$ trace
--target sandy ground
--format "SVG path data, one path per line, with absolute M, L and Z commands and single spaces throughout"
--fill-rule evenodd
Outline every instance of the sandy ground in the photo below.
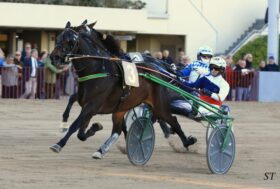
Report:
M 49 146 L 58 141 L 62 135 L 58 130 L 62 112 L 66 104 L 66 100 L 55 101 L 7 100 L 0 99 L 0 189 L 13 188 L 27 189 L 36 188 L 66 188 L 112 188 L 116 189 L 169 188 L 175 189 L 182 188 L 280 188 L 280 103 L 229 103 L 235 118 L 234 127 L 237 148 L 235 161 L 229 172 L 225 175 L 212 175 L 208 169 L 206 159 L 205 128 L 199 124 L 180 117 L 180 122 L 186 132 L 198 137 L 199 142 L 193 149 L 198 152 L 176 153 L 171 149 L 158 126 L 155 124 L 156 136 L 155 150 L 152 157 L 146 166 L 133 166 L 129 161 L 127 156 L 123 154 L 114 146 L 103 160 L 93 160 L 90 155 L 101 145 L 109 135 L 111 130 L 111 115 L 95 116 L 94 121 L 99 121 L 104 125 L 104 129 L 85 142 L 80 142 L 74 134 L 60 154 L 55 154 L 49 150 Z M 76 104 L 71 114 L 70 123 L 74 120 L 80 109 Z M 265 172 L 275 172 L 273 180 L 265 180 Z M 120 137 L 119 146 L 124 143 L 124 137 Z M 170 140 L 179 144 L 175 135 Z

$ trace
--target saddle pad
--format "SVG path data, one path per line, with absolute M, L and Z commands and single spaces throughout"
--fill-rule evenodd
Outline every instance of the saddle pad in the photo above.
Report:
M 124 76 L 125 84 L 129 86 L 138 87 L 139 87 L 139 78 L 137 69 L 135 64 L 133 63 L 128 62 L 124 61 L 122 61 L 122 65 L 124 72 Z

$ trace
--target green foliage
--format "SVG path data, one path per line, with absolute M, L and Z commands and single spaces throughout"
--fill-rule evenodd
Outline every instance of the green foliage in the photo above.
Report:
M 117 8 L 122 8 L 137 9 L 141 9 L 145 7 L 146 3 L 145 3 L 140 0 L 0 0 L 0 2 L 22 3 L 42 4 L 48 4 L 63 5 L 82 6 L 100 7 Z
M 243 59 L 244 55 L 248 54 L 246 53 L 251 53 L 253 56 L 253 67 L 257 68 L 261 60 L 267 60 L 267 36 L 262 36 L 248 43 L 239 50 L 239 51 L 234 54 L 233 58 L 234 62 L 236 62 L 240 59 Z M 279 47 L 280 45 L 280 36 L 279 38 Z M 280 54 L 280 47 L 279 50 L 278 54 Z
M 251 53 L 253 56 L 253 67 L 257 68 L 261 60 L 266 60 L 267 58 L 267 36 L 262 36 L 248 43 L 244 46 L 237 52 L 234 54 L 233 58 L 234 62 L 236 62 L 240 59 L 243 59 L 244 55 L 248 54 L 246 53 Z

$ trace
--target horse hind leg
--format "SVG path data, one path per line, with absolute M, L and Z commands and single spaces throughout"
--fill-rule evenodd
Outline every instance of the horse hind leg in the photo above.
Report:
M 182 142 L 184 147 L 187 148 L 191 145 L 195 144 L 197 141 L 197 139 L 196 138 L 191 136 L 187 137 L 186 136 L 177 120 L 178 119 L 174 116 L 171 115 L 171 113 L 168 117 L 167 114 L 164 119 L 164 121 L 165 121 L 171 126 L 173 131 L 179 136 Z
M 123 120 L 123 118 L 126 112 L 117 112 L 112 115 L 113 125 L 113 127 L 111 135 L 105 142 L 105 143 L 101 145 L 99 149 L 94 153 L 93 152 L 92 158 L 97 159 L 102 159 L 104 156 L 109 150 L 112 145 L 115 144 L 118 139 L 120 134 L 121 134 L 123 125 L 122 126 Z

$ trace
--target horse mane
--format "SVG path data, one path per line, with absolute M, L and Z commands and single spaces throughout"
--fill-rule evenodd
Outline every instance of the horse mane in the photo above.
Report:
M 114 55 L 118 57 L 122 56 L 121 55 L 122 50 L 121 50 L 119 41 L 118 41 L 111 35 L 107 35 L 105 39 L 101 38 L 103 39 L 101 40 L 106 49 Z

